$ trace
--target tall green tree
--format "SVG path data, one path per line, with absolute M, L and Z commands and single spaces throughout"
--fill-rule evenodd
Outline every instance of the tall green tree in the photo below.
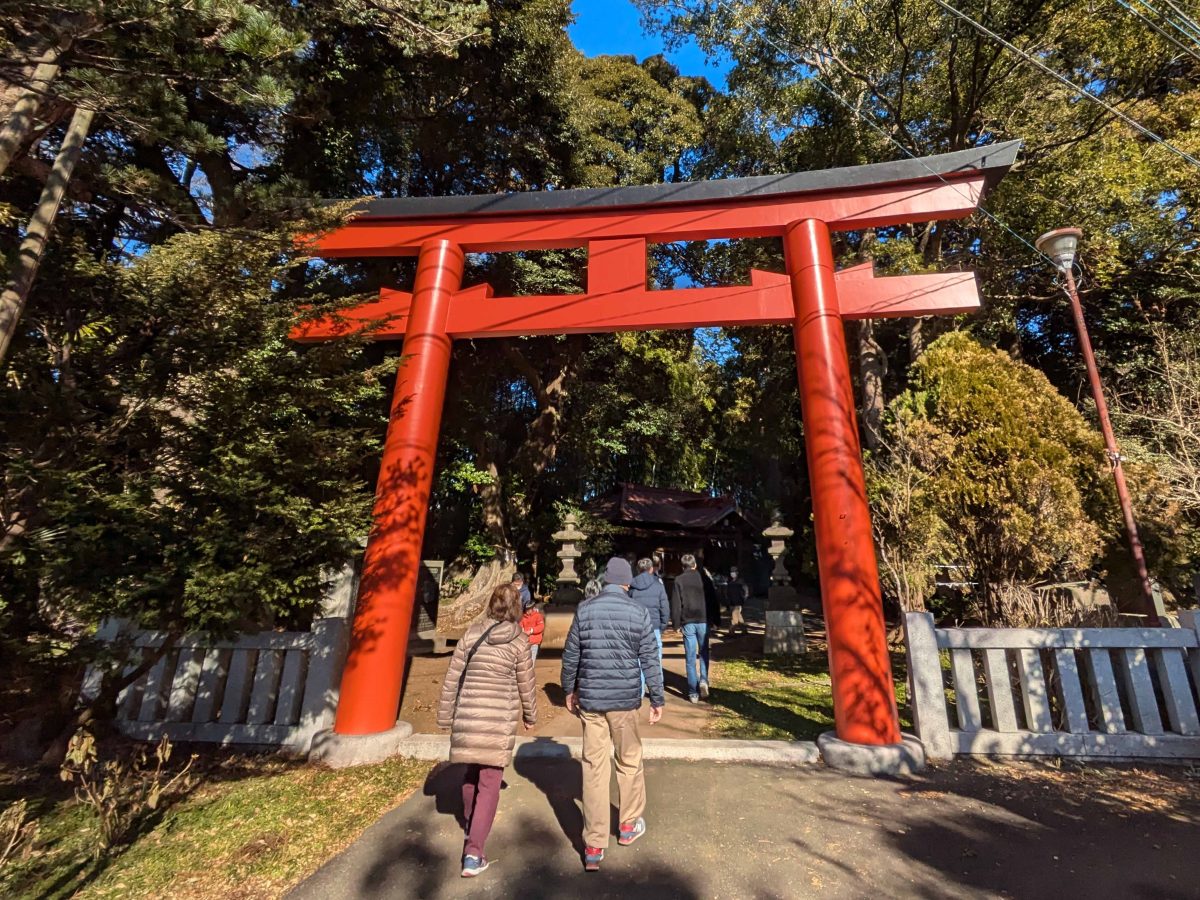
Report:
M 370 271 L 309 264 L 296 253 L 296 235 L 340 222 L 339 210 L 311 211 L 317 171 L 282 162 L 300 138 L 301 100 L 329 87 L 319 61 L 328 42 L 370 47 L 397 70 L 436 66 L 460 48 L 489 39 L 488 11 L 479 3 L 398 2 L 307 6 L 290 3 L 81 3 L 8 4 L 0 28 L 8 47 L 22 49 L 2 72 L 6 118 L 0 125 L 8 166 L 0 182 L 0 244 L 14 251 L 22 237 L 20 223 L 43 189 L 64 122 L 82 108 L 95 115 L 34 281 L 0 388 L 0 616 L 4 623 L 3 665 L 80 663 L 93 651 L 86 637 L 100 618 L 120 614 L 171 633 L 304 623 L 321 594 L 321 570 L 351 556 L 368 523 L 371 489 L 395 360 L 355 342 L 306 350 L 286 338 L 298 305 L 352 302 L 371 281 Z M 53 73 L 46 70 L 46 46 L 57 47 Z M 111 703 L 117 679 L 101 695 Z
M 545 572 L 553 558 L 546 537 L 556 529 L 554 508 L 562 501 L 578 504 L 622 480 L 705 485 L 707 442 L 694 436 L 696 425 L 707 418 L 711 404 L 707 370 L 689 333 L 633 336 L 589 335 L 475 341 L 455 349 L 455 393 L 448 399 L 441 454 L 445 490 L 436 501 L 432 534 L 438 535 L 438 552 L 453 554 L 471 534 L 470 547 L 507 546 Z M 568 136 L 555 187 L 588 187 L 656 182 L 685 176 L 700 138 L 707 94 L 659 57 L 638 63 L 631 57 L 584 58 L 564 42 L 559 60 L 565 92 L 558 99 Z M 480 260 L 468 280 L 486 280 L 501 294 L 572 293 L 583 291 L 586 260 L 582 250 L 495 255 Z M 667 250 L 654 249 L 648 282 L 670 278 Z M 554 69 L 554 59 L 542 56 L 542 69 Z

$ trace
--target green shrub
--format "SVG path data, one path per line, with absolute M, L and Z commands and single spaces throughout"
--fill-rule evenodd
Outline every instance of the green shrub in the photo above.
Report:
M 1114 522 L 1112 490 L 1100 435 L 1039 371 L 996 350 L 985 347 L 963 332 L 953 332 L 937 340 L 914 364 L 909 388 L 888 406 L 885 449 L 870 464 L 870 483 L 880 541 L 881 568 L 891 593 L 910 607 L 930 598 L 936 564 L 964 565 L 978 587 L 961 602 L 936 610 L 947 615 L 1001 623 L 1006 618 L 1011 585 L 1078 577 L 1097 561 Z

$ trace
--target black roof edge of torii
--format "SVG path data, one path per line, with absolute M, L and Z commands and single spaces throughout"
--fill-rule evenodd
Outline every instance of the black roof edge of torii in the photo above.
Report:
M 1015 140 L 944 154 L 857 166 L 795 173 L 652 185 L 532 191 L 500 194 L 394 198 L 363 198 L 355 220 L 417 218 L 465 215 L 544 213 L 559 211 L 606 210 L 654 205 L 698 203 L 823 192 L 935 180 L 971 172 L 982 172 L 985 176 L 985 192 L 994 186 L 1015 162 L 1023 141 Z

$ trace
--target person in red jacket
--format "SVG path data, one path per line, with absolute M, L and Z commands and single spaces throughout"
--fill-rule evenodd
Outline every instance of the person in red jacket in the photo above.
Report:
M 545 619 L 543 613 L 537 608 L 536 601 L 530 596 L 529 599 L 524 601 L 524 610 L 521 622 L 522 630 L 527 634 L 532 660 L 535 662 L 545 629 Z

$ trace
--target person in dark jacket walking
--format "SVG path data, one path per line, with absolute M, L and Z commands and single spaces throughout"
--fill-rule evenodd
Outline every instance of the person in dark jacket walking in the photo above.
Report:
M 532 595 L 530 589 L 526 583 L 524 575 L 518 571 L 513 576 L 511 582 L 514 588 L 516 588 L 519 594 L 519 600 L 523 609 L 527 609 L 533 601 Z
M 738 567 L 731 567 L 729 578 L 725 588 L 726 601 L 730 609 L 730 624 L 729 635 L 734 634 L 739 627 L 748 634 L 748 627 L 743 614 L 744 606 L 750 596 L 750 590 L 748 584 L 740 578 Z
M 709 652 L 707 639 L 709 618 L 709 607 L 704 582 L 698 570 L 695 556 L 685 553 L 680 559 L 684 571 L 674 580 L 672 602 L 672 620 L 683 632 L 689 701 L 695 704 L 709 695 L 708 681 Z
M 641 742 L 636 718 L 642 699 L 639 676 L 644 677 L 650 690 L 649 724 L 659 722 L 664 704 L 663 681 L 651 619 L 644 606 L 631 600 L 627 592 L 634 579 L 628 561 L 614 557 L 605 567 L 603 588 L 598 595 L 581 603 L 569 631 L 562 657 L 562 683 L 568 711 L 579 714 L 583 727 L 583 768 L 584 870 L 597 871 L 610 838 L 610 787 L 611 759 L 615 751 L 620 814 L 618 844 L 629 845 L 646 832 L 644 813 L 646 800 Z
M 645 607 L 648 612 L 658 647 L 658 656 L 660 672 L 662 660 L 662 633 L 670 624 L 670 607 L 667 594 L 662 582 L 653 571 L 655 565 L 651 559 L 643 558 L 637 562 L 638 573 L 633 580 L 629 590 L 629 597 Z M 645 677 L 642 678 L 642 689 L 645 694 Z

